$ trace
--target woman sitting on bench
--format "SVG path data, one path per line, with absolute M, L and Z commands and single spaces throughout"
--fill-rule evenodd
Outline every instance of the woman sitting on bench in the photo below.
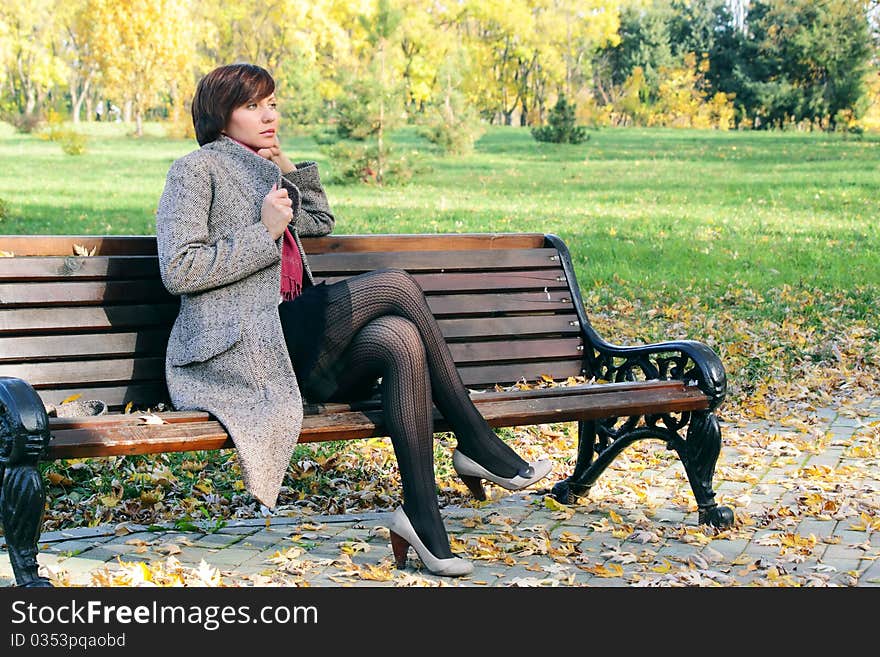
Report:
M 181 296 L 180 310 L 169 339 L 165 374 L 171 399 L 178 410 L 207 410 L 223 423 L 238 449 L 244 483 L 257 500 L 273 508 L 302 423 L 302 396 L 312 403 L 370 397 L 381 377 L 382 410 L 400 468 L 404 504 L 393 512 L 389 525 L 394 556 L 402 568 L 410 544 L 431 573 L 460 577 L 473 571 L 470 561 L 453 557 L 438 507 L 433 466 L 433 402 L 457 435 L 453 466 L 470 489 L 479 496 L 483 478 L 515 491 L 544 478 L 552 470 L 549 460 L 526 463 L 496 435 L 473 405 L 419 284 L 402 270 L 376 270 L 332 284 L 315 284 L 298 236 L 329 235 L 335 222 L 314 162 L 292 163 L 280 149 L 274 80 L 265 69 L 244 63 L 216 68 L 199 82 L 191 108 L 199 149 L 172 163 L 157 213 L 157 239 L 162 280 L 170 292 Z

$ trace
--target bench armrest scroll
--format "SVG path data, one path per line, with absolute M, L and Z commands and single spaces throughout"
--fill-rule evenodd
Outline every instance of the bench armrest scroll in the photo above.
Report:
M 675 379 L 696 384 L 709 399 L 711 409 L 717 408 L 725 398 L 727 386 L 725 370 L 717 354 L 706 344 L 692 340 L 683 340 L 632 346 L 621 346 L 612 344 L 604 340 L 591 325 L 585 311 L 570 254 L 566 244 L 557 236 L 550 234 L 544 236 L 547 243 L 557 249 L 569 286 L 585 344 L 584 353 L 584 369 L 597 378 L 612 381 L 622 381 L 644 379 Z

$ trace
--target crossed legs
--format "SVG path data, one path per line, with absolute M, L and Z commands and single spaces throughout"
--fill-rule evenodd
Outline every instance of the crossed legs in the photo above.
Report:
M 451 354 L 418 283 L 406 272 L 392 269 L 369 272 L 328 286 L 324 344 L 311 371 L 299 382 L 305 395 L 313 402 L 355 396 L 380 377 L 385 419 L 394 446 L 403 484 L 404 510 L 421 539 L 437 558 L 444 558 L 451 555 L 437 505 L 433 461 L 433 433 L 432 404 L 436 404 L 456 435 L 459 450 L 498 476 L 509 477 L 528 467 L 527 463 L 495 435 L 471 400 L 459 376 Z

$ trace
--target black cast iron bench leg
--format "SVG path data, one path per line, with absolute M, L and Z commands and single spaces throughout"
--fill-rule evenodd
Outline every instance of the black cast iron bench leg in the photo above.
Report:
M 574 498 L 586 496 L 595 482 L 617 455 L 634 442 L 644 439 L 660 439 L 666 441 L 668 447 L 676 451 L 684 467 L 699 508 L 698 522 L 722 528 L 731 526 L 734 520 L 732 509 L 716 504 L 713 482 L 715 468 L 721 447 L 721 434 L 716 415 L 710 411 L 697 411 L 690 414 L 685 440 L 678 434 L 683 426 L 677 426 L 670 420 L 671 427 L 664 426 L 653 416 L 646 417 L 646 425 L 638 426 L 639 416 L 627 418 L 619 427 L 615 425 L 616 417 L 604 422 L 584 421 L 578 423 L 578 449 L 576 465 L 571 476 L 555 485 L 551 494 L 562 503 L 569 504 Z

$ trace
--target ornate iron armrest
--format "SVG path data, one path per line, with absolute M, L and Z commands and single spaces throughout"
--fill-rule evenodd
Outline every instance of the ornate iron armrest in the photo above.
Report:
M 613 381 L 620 381 L 644 379 L 675 379 L 694 382 L 710 399 L 710 410 L 715 409 L 723 400 L 726 393 L 726 373 L 718 356 L 710 347 L 698 341 L 684 340 L 633 346 L 619 346 L 608 343 L 597 333 L 590 323 L 584 308 L 570 253 L 565 243 L 557 236 L 548 233 L 545 237 L 547 245 L 556 248 L 570 289 L 585 345 L 584 350 L 585 369 L 598 378 Z
M 684 340 L 633 346 L 619 346 L 606 343 L 588 326 L 588 333 L 592 339 L 593 353 L 586 352 L 585 357 L 593 375 L 610 381 L 645 380 L 682 380 L 689 384 L 695 383 L 710 400 L 710 410 L 717 408 L 725 397 L 727 386 L 726 372 L 717 354 L 708 346 L 698 341 Z

